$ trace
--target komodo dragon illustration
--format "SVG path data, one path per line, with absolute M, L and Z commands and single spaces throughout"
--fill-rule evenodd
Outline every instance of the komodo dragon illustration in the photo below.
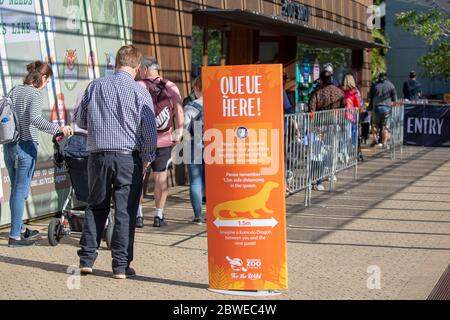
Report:
M 243 219 L 237 216 L 240 213 L 249 213 L 254 218 L 260 218 L 261 214 L 259 214 L 255 211 L 261 210 L 269 214 L 274 214 L 273 210 L 267 208 L 267 202 L 269 201 L 272 191 L 280 186 L 277 182 L 268 182 L 263 186 L 262 190 L 255 195 L 239 200 L 235 200 L 229 201 L 219 204 L 215 206 L 213 211 L 214 217 L 220 219 L 224 220 L 228 220 Z M 230 212 L 228 213 L 231 218 L 227 218 L 220 215 L 222 211 Z

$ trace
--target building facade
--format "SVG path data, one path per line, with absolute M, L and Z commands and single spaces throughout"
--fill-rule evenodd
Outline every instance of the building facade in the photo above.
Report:
M 320 58 L 320 64 L 325 64 L 333 54 L 345 63 L 345 67 L 338 62 L 335 68 L 354 72 L 365 94 L 370 84 L 370 48 L 375 47 L 367 23 L 370 17 L 368 9 L 372 2 L 368 0 L 135 0 L 44 0 L 14 1 L 0 1 L 0 90 L 4 96 L 13 86 L 21 83 L 26 73 L 26 65 L 32 61 L 48 59 L 53 62 L 54 77 L 44 93 L 43 117 L 61 125 L 69 124 L 77 100 L 91 80 L 114 72 L 115 54 L 122 44 L 136 43 L 147 56 L 156 56 L 163 68 L 163 76 L 175 82 L 184 96 L 190 92 L 192 76 L 198 75 L 201 65 L 223 65 L 265 63 L 283 63 L 287 76 L 298 81 L 298 65 L 311 65 Z M 49 136 L 43 133 L 40 136 L 39 160 L 26 207 L 25 218 L 33 218 L 60 211 L 69 191 L 70 181 L 66 170 L 54 167 L 53 161 L 53 147 Z M 9 203 L 10 181 L 3 162 L 2 148 L 0 148 L 0 199 L 2 204 L 0 212 L 0 226 L 10 223 Z M 329 54 L 327 50 L 340 49 Z
M 299 1 L 283 0 L 135 0 L 134 6 L 133 40 L 148 56 L 154 56 L 160 60 L 165 76 L 178 84 L 185 95 L 189 92 L 192 75 L 199 74 L 195 69 L 200 67 L 192 63 L 195 53 L 201 52 L 201 65 L 215 64 L 226 65 L 264 63 L 283 63 L 285 70 L 291 78 L 295 77 L 295 64 L 298 59 L 299 44 L 312 48 L 344 48 L 349 50 L 351 63 L 350 69 L 357 75 L 358 81 L 366 94 L 371 78 L 370 67 L 370 48 L 375 47 L 368 24 L 371 15 L 369 7 L 373 2 L 369 0 L 303 0 Z M 213 63 L 209 57 L 212 50 L 219 51 L 219 56 Z M 215 46 L 211 47 L 210 36 L 214 35 Z M 198 37 L 199 31 L 203 41 L 195 41 Z

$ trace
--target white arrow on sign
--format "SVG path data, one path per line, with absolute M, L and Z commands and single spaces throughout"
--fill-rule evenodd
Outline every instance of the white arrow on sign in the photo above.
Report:
M 217 219 L 214 221 L 214 225 L 218 228 L 225 227 L 270 227 L 274 228 L 279 222 L 274 218 L 270 219 L 265 219 L 243 220 L 223 220 Z

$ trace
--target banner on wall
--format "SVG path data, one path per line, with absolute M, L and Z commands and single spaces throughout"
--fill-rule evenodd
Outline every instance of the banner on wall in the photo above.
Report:
M 208 235 L 209 273 L 209 281 L 210 289 L 220 290 L 257 291 L 284 290 L 288 289 L 287 264 L 283 139 L 283 124 L 282 65 L 249 65 L 243 66 L 203 67 L 203 75 L 205 150 Z
M 54 76 L 44 92 L 44 101 L 41 114 L 49 121 L 62 126 L 71 124 L 72 112 L 77 100 L 83 93 L 90 80 L 115 73 L 115 52 L 129 40 L 132 27 L 132 9 L 133 5 L 132 1 L 100 0 L 83 1 L 79 0 L 42 0 L 0 1 L 0 56 L 2 82 L 0 86 L 1 93 L 5 94 L 14 85 L 21 84 L 26 73 L 26 65 L 32 61 L 39 59 L 43 60 L 47 55 L 52 57 Z M 39 158 L 26 208 L 26 216 L 32 218 L 59 211 L 67 195 L 70 182 L 66 172 L 62 172 L 53 165 L 53 147 L 50 136 L 40 132 Z M 10 189 L 9 177 L 3 162 L 2 150 L 0 150 L 0 202 L 6 202 L 0 209 L 0 226 L 10 223 L 10 209 L 8 204 Z
M 404 140 L 405 145 L 435 147 L 450 147 L 450 108 L 446 106 L 410 105 L 405 105 Z
M 42 17 L 35 14 L 35 5 L 33 1 L 29 0 L 30 1 L 15 1 L 15 5 L 13 1 L 0 1 L 0 35 L 3 36 L 0 40 L 5 43 L 9 44 L 18 43 L 31 42 L 38 41 L 39 34 L 47 34 L 48 40 L 53 40 L 55 25 L 55 18 L 47 16 Z

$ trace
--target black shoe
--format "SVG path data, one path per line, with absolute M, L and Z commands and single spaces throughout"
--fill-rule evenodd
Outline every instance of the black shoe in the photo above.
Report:
M 138 217 L 136 221 L 136 228 L 144 228 L 144 221 L 143 217 Z
M 154 221 L 153 227 L 159 228 L 162 227 L 167 226 L 167 222 L 166 222 L 165 218 L 162 218 L 162 219 L 158 217 L 156 217 L 155 216 Z
M 21 239 L 23 240 L 27 240 L 34 241 L 40 239 L 40 235 L 39 231 L 35 230 L 31 230 L 27 228 L 26 227 L 25 233 L 24 231 L 21 235 Z
M 194 224 L 198 225 L 202 225 L 206 223 L 206 219 L 200 218 L 194 218 L 192 222 Z
M 113 277 L 114 279 L 123 280 L 131 278 L 136 277 L 136 271 L 131 267 L 128 267 L 124 273 L 113 273 Z
M 35 242 L 36 241 L 23 239 L 19 240 L 18 240 L 10 238 L 8 242 L 8 246 L 12 248 L 27 247 L 34 246 Z

